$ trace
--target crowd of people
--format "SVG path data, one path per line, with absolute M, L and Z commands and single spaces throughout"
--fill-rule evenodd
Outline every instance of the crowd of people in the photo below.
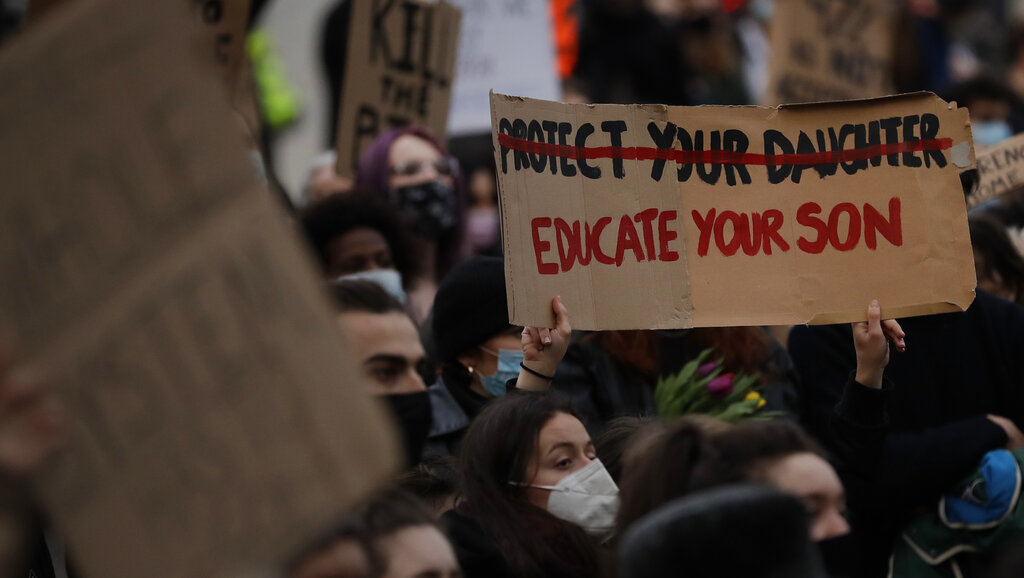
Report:
M 1024 294 L 1024 187 L 980 204 L 968 216 L 979 290 L 967 312 L 887 320 L 884 302 L 864 303 L 866 321 L 847 325 L 579 332 L 572 329 L 572 313 L 557 295 L 550 296 L 554 327 L 523 327 L 510 324 L 493 161 L 488 150 L 457 160 L 441 138 L 420 125 L 386 129 L 364 152 L 354 182 L 336 176 L 331 154 L 311 160 L 310 177 L 293 220 L 319 262 L 340 326 L 368 394 L 378 397 L 401 435 L 403 470 L 290 560 L 285 573 L 294 578 L 488 578 L 702 576 L 801 577 L 1024 576 L 1024 505 L 1020 503 L 1024 450 Z M 566 100 L 627 103 L 756 104 L 764 91 L 770 0 L 575 0 L 572 41 L 558 44 Z M 892 75 L 900 91 L 930 89 L 969 107 L 976 146 L 996 145 L 1024 128 L 1024 3 L 1011 1 L 895 0 L 901 38 L 916 39 L 900 52 Z M 0 346 L 0 473 L 17 479 L 30 473 L 65 443 L 63 407 L 42 380 L 14 364 L 13 345 Z M 721 386 L 729 396 L 740 375 L 754 376 L 746 420 L 694 411 L 681 416 L 660 412 L 663 381 L 687 372 L 705 380 L 709 405 Z M 70 576 L 73 564 L 56 555 L 52 539 L 39 539 L 22 576 Z M 977 170 L 963 174 L 965 197 L 978 185 Z M 342 11 L 327 20 L 331 30 L 347 25 Z M 710 350 L 715 368 L 693 367 Z

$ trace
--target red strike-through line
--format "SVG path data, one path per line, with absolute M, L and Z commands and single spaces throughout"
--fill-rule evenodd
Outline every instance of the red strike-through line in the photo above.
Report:
M 579 147 L 536 142 L 499 133 L 498 140 L 500 146 L 513 150 L 542 156 L 576 159 L 583 158 L 587 159 L 618 158 L 625 160 L 672 160 L 679 164 L 769 165 L 775 166 L 792 165 L 805 166 L 865 160 L 898 153 L 943 150 L 953 147 L 952 138 L 927 139 L 914 141 L 882 144 L 859 148 L 836 151 L 769 155 L 752 153 L 739 153 L 725 150 L 687 151 L 649 147 Z

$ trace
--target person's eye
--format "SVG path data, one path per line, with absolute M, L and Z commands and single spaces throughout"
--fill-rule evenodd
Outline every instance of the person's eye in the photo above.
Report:
M 556 463 L 556 468 L 561 469 L 566 469 L 572 465 L 572 460 L 569 458 L 564 458 Z
M 371 377 L 380 383 L 387 385 L 393 384 L 400 377 L 400 369 L 391 365 L 383 365 L 371 369 Z
M 398 176 L 411 176 L 416 174 L 420 171 L 421 163 L 417 162 L 408 162 L 404 163 L 399 163 L 392 167 L 392 173 Z

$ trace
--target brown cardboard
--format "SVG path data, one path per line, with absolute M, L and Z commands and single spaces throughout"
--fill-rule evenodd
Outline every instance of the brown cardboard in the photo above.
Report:
M 974 269 L 958 173 L 974 165 L 967 111 L 926 92 L 871 100 L 778 107 L 673 107 L 642 105 L 574 105 L 491 94 L 510 317 L 515 324 L 551 326 L 550 298 L 562 295 L 579 329 L 616 329 L 843 322 L 863 319 L 870 299 L 880 299 L 886 315 L 904 316 L 966 309 L 973 299 Z M 798 171 L 791 163 L 828 161 L 832 129 L 843 141 L 836 154 L 854 174 L 837 164 L 835 173 L 821 177 L 812 165 Z M 579 222 L 582 249 L 588 224 L 602 251 L 572 260 L 573 223 Z M 777 131 L 794 149 L 771 146 L 774 157 L 765 153 L 766 132 Z M 706 157 L 683 157 L 679 127 L 693 147 L 709 151 Z M 755 219 L 764 225 L 746 246 L 734 232 L 737 225 L 753 230 Z M 602 171 L 596 179 L 582 173 L 579 146 L 591 157 L 583 162 Z M 670 150 L 658 150 L 654 136 L 670 134 L 677 131 Z M 818 130 L 827 150 L 818 158 L 796 156 L 818 152 Z M 790 170 L 786 178 L 770 183 L 769 162 L 774 172 Z M 704 240 L 701 225 L 714 209 L 715 216 Z M 613 154 L 623 155 L 617 178 Z M 911 127 L 891 127 L 893 117 Z M 855 213 L 860 231 L 849 230 Z M 878 143 L 868 142 L 877 125 Z M 552 172 L 550 155 L 560 155 Z M 826 232 L 819 247 L 819 227 Z M 656 156 L 666 159 L 660 170 Z M 771 239 L 769 255 L 763 240 Z
M 768 88 L 762 102 L 772 106 L 784 103 L 830 101 L 875 97 L 891 94 L 896 15 L 889 0 L 776 0 L 770 29 L 771 45 Z
M 38 21 L 41 17 L 48 13 L 54 8 L 59 5 L 65 3 L 66 0 L 28 0 L 26 7 L 26 22 L 31 25 Z
M 239 72 L 245 49 L 245 38 L 248 22 L 251 0 L 181 0 L 190 4 L 197 20 L 203 24 L 207 39 L 206 51 L 223 71 L 225 82 L 233 89 L 239 76 Z M 27 22 L 32 26 L 57 6 L 67 3 L 67 0 L 29 0 L 27 7 Z
M 6 180 L 0 200 L 0 326 L 14 329 L 24 361 L 43 368 L 68 411 L 69 446 L 32 483 L 84 577 L 267 575 L 390 472 L 396 462 L 394 436 L 349 358 L 318 275 L 272 196 L 260 188 L 220 85 L 186 53 L 204 50 L 183 3 L 91 0 L 69 4 L 0 53 L 0 106 L 11 114 L 0 127 L 0 169 Z
M 1006 193 L 1024 186 L 1024 134 L 1019 134 L 991 147 L 979 148 L 977 156 L 977 166 L 980 180 L 978 188 L 968 198 L 968 207 L 973 207 L 984 201 L 1002 196 Z
M 412 124 L 426 125 L 438 138 L 444 140 L 451 99 L 461 14 L 458 8 L 444 1 L 430 3 L 413 0 L 382 2 L 371 0 L 352 0 L 350 30 L 339 115 L 336 171 L 343 177 L 353 178 L 360 156 L 377 135 L 391 127 Z
M 229 87 L 235 87 L 238 80 L 240 68 L 245 52 L 245 43 L 251 0 L 189 0 L 198 19 L 202 24 L 208 38 L 208 45 L 214 60 L 223 71 L 225 81 Z

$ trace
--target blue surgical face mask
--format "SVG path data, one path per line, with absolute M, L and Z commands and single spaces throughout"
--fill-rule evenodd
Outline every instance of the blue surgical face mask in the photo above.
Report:
M 992 146 L 1012 136 L 1012 129 L 1006 121 L 1000 120 L 993 120 L 989 121 L 979 121 L 970 123 L 974 142 L 978 145 L 985 146 Z
M 501 349 L 496 352 L 480 347 L 485 352 L 497 357 L 497 371 L 491 376 L 480 375 L 481 382 L 485 389 L 494 397 L 503 397 L 506 393 L 506 383 L 510 380 L 518 377 L 520 370 L 520 364 L 525 360 L 522 350 Z

